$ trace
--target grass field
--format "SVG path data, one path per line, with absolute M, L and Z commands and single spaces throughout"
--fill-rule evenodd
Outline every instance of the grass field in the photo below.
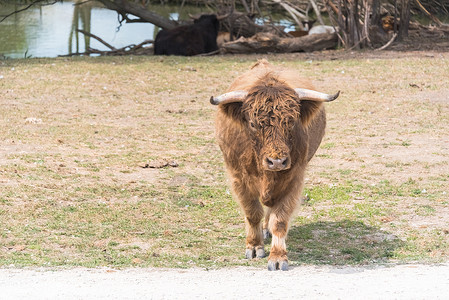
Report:
M 431 262 L 447 260 L 449 253 L 449 54 L 419 53 L 397 54 L 392 52 L 380 54 L 298 54 L 275 56 L 226 56 L 195 58 L 162 57 L 135 57 L 9 60 L 0 61 L 0 266 L 21 266 L 200 267 L 210 268 L 239 265 L 266 266 L 266 259 L 250 261 L 244 259 L 244 230 L 243 217 L 230 193 L 220 152 L 214 140 L 214 106 L 209 104 L 209 96 L 223 93 L 233 79 L 261 57 L 268 58 L 272 63 L 291 67 L 312 80 L 322 92 L 343 91 L 338 101 L 327 104 L 328 124 L 326 136 L 316 156 L 309 166 L 305 189 L 306 201 L 293 221 L 288 240 L 290 264 L 365 264 L 408 261 Z

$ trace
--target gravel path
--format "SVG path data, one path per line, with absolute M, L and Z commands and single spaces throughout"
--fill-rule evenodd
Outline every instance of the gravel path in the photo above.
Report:
M 258 299 L 262 298 L 275 299 L 449 299 L 449 263 L 437 265 L 403 265 L 388 267 L 322 267 L 304 266 L 292 268 L 286 272 L 269 272 L 264 270 L 244 267 L 206 271 L 201 269 L 176 270 L 170 269 L 127 269 L 123 270 L 78 268 L 57 270 L 43 269 L 0 269 L 0 299 Z

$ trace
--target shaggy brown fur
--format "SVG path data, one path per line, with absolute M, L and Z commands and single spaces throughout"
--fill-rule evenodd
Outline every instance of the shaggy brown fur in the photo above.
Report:
M 216 121 L 216 136 L 223 155 L 234 193 L 245 215 L 247 237 L 246 242 L 246 258 L 263 257 L 263 229 L 268 230 L 273 236 L 268 266 L 270 270 L 287 268 L 287 254 L 285 241 L 287 236 L 290 218 L 298 205 L 303 186 L 305 167 L 317 149 L 323 136 L 326 122 L 324 107 L 321 102 L 299 100 L 294 88 L 314 89 L 310 82 L 297 76 L 297 72 L 274 67 L 265 60 L 260 60 L 250 70 L 239 77 L 231 84 L 229 91 L 245 90 L 249 93 L 243 101 L 219 105 Z M 281 170 L 269 170 L 270 160 L 286 160 Z M 262 222 L 264 214 L 263 205 L 267 207 L 263 227 Z

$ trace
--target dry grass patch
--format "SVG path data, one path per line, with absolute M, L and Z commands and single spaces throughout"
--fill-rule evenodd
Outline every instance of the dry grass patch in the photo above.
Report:
M 242 217 L 230 195 L 219 150 L 214 141 L 213 130 L 214 107 L 209 104 L 209 96 L 222 93 L 235 76 L 242 73 L 257 59 L 253 56 L 228 56 L 207 58 L 141 57 L 9 60 L 0 62 L 0 210 L 0 266 L 43 265 L 205 267 L 250 264 L 264 266 L 266 261 L 244 261 L 244 229 Z M 314 80 L 316 86 L 326 92 L 343 91 L 338 101 L 327 105 L 328 119 L 327 136 L 309 168 L 305 191 L 310 196 L 293 222 L 288 246 L 293 264 L 358 264 L 393 261 L 431 261 L 447 259 L 449 246 L 448 218 L 449 138 L 447 131 L 449 113 L 448 54 L 439 54 L 391 57 L 374 57 L 368 53 L 334 58 L 332 54 L 267 56 L 273 63 L 289 65 Z M 161 161 L 174 162 L 157 168 L 148 167 Z

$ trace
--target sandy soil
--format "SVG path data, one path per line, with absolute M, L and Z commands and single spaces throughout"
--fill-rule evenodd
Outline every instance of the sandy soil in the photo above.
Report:
M 319 267 L 307 266 L 295 267 L 286 272 L 270 272 L 258 269 L 241 267 L 237 268 L 214 270 L 192 269 L 185 270 L 161 269 L 127 269 L 123 270 L 101 269 L 85 269 L 81 268 L 60 270 L 38 269 L 0 269 L 0 290 L 2 299 L 254 299 L 258 298 L 281 299 L 447 299 L 449 292 L 449 263 L 437 265 L 408 265 L 365 267 Z

